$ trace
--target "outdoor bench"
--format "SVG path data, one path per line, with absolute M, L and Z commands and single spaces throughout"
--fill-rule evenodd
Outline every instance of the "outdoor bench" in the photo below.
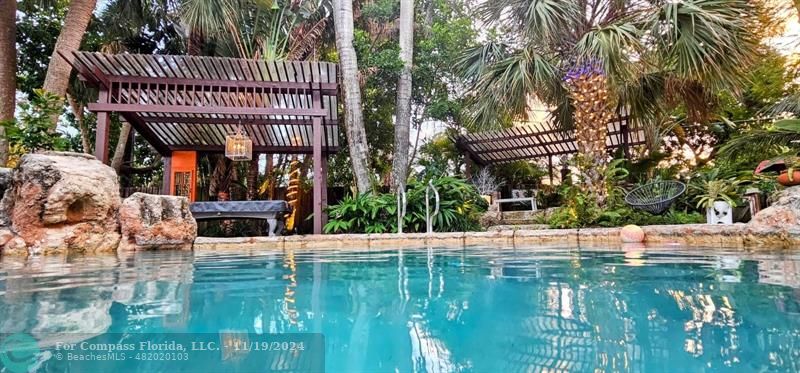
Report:
M 282 227 L 285 215 L 291 211 L 286 201 L 278 200 L 271 200 L 269 201 L 227 201 L 195 202 L 190 205 L 190 210 L 196 220 L 213 219 L 262 219 L 267 220 L 268 226 L 268 236 L 274 236 L 278 229 L 279 223 Z

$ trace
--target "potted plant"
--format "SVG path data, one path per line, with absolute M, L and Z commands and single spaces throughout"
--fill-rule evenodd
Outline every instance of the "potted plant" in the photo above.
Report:
M 792 152 L 790 153 L 786 153 L 763 162 L 759 165 L 755 172 L 756 175 L 770 172 L 774 172 L 778 174 L 776 181 L 783 186 L 791 186 L 800 185 L 800 158 L 796 153 Z
M 708 224 L 733 224 L 733 208 L 738 205 L 740 198 L 738 191 L 740 180 L 731 178 L 727 179 L 707 179 L 690 185 L 698 192 L 694 198 L 697 204 L 697 208 L 706 210 Z

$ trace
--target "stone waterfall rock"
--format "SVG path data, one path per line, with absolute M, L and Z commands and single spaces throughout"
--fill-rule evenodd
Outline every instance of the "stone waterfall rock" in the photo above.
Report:
M 778 196 L 777 201 L 767 208 L 758 212 L 747 225 L 747 233 L 744 240 L 752 246 L 761 246 L 765 247 L 778 246 L 790 247 L 795 246 L 800 242 L 800 186 L 785 188 Z
M 197 235 L 197 224 L 189 209 L 189 200 L 184 197 L 169 196 L 140 193 L 135 193 L 123 201 L 119 213 L 121 231 L 123 236 L 119 249 L 127 250 L 169 249 L 190 250 Z
M 749 224 L 753 229 L 766 229 L 789 230 L 800 228 L 800 186 L 796 186 L 787 188 L 780 192 L 777 201 L 767 208 L 757 213 L 753 218 Z
M 2 212 L 0 216 L 0 244 L 3 254 L 15 254 L 24 255 L 81 252 L 114 252 L 120 240 L 117 212 L 121 202 L 117 177 L 113 169 L 89 155 L 79 153 L 47 152 L 24 155 L 16 169 L 12 172 L 9 184 L 0 205 Z

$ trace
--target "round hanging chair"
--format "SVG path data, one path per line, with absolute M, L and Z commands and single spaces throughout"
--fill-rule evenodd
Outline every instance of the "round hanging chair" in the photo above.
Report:
M 660 214 L 668 209 L 680 195 L 686 191 L 686 184 L 676 181 L 658 181 L 641 186 L 634 189 L 625 195 L 625 200 L 631 207 L 647 211 L 653 214 Z

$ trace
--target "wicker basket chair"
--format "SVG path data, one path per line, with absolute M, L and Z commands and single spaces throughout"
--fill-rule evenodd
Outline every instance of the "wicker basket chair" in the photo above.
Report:
M 675 201 L 679 196 L 685 192 L 687 187 L 684 183 L 677 181 L 656 181 L 636 188 L 626 194 L 625 200 L 631 207 L 647 211 L 653 214 L 660 214 L 667 210 Z

